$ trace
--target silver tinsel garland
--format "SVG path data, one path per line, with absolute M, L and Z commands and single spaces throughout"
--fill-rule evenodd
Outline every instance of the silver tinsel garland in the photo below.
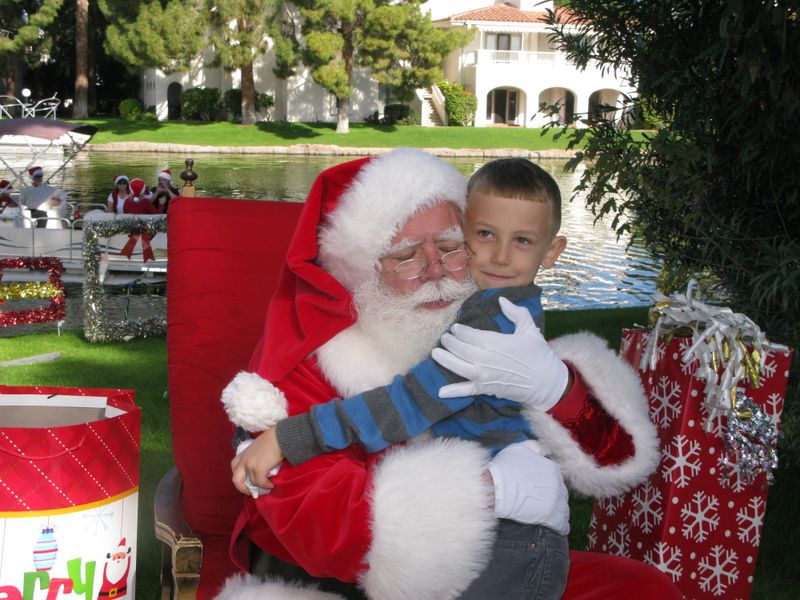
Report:
M 724 482 L 736 473 L 745 485 L 751 485 L 760 473 L 765 473 L 768 486 L 774 482 L 774 470 L 778 467 L 777 445 L 779 433 L 771 420 L 762 407 L 746 396 L 744 389 L 736 388 L 736 405 L 729 415 L 726 429 L 724 433 L 724 454 L 721 461 L 727 469 L 723 474 Z
M 167 227 L 166 216 L 118 216 L 114 220 L 88 221 L 84 224 L 83 258 L 85 278 L 83 288 L 84 316 L 84 336 L 91 342 L 118 341 L 127 341 L 134 338 L 160 336 L 166 334 L 166 318 L 161 316 L 114 322 L 107 321 L 104 317 L 104 305 L 105 297 L 99 277 L 99 271 L 101 256 L 101 239 L 120 234 L 145 234 L 152 237 L 159 233 L 166 233 Z

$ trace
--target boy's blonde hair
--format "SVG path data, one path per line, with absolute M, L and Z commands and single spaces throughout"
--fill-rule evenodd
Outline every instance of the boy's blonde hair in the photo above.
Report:
M 537 165 L 525 158 L 506 158 L 494 160 L 480 167 L 469 179 L 467 190 L 468 197 L 472 192 L 477 192 L 511 198 L 515 198 L 537 202 L 549 203 L 552 208 L 552 235 L 558 234 L 561 223 L 561 196 L 559 188 L 553 177 Z

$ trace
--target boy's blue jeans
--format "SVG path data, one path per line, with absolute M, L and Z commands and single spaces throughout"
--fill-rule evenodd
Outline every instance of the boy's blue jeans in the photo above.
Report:
M 527 525 L 501 518 L 498 522 L 498 535 L 492 550 L 490 562 L 480 575 L 461 596 L 458 600 L 559 600 L 565 588 L 569 566 L 569 551 L 567 538 L 542 525 Z

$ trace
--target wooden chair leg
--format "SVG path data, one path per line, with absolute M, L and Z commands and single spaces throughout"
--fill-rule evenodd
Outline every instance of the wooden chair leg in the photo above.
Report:
M 155 536 L 165 545 L 162 549 L 162 600 L 194 600 L 200 580 L 200 569 L 202 561 L 202 543 L 181 517 L 178 508 L 178 503 L 182 482 L 182 476 L 174 466 L 160 481 L 155 494 Z

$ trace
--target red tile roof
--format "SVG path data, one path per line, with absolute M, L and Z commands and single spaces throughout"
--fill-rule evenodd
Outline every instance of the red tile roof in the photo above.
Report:
M 448 20 L 469 21 L 498 22 L 533 23 L 539 23 L 544 22 L 547 13 L 544 11 L 524 11 L 512 6 L 504 4 L 500 4 L 451 15 Z M 565 11 L 562 8 L 559 12 Z

